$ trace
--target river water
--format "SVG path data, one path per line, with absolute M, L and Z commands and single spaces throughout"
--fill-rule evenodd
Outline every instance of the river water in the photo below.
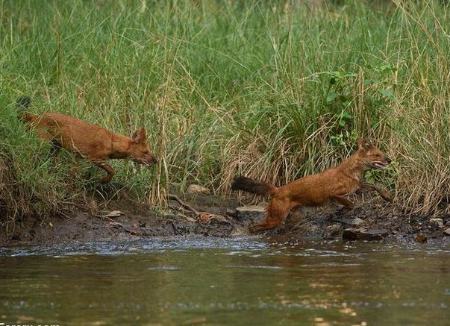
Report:
M 0 324 L 113 325 L 323 325 L 450 325 L 450 247 L 412 245 L 396 246 L 383 244 L 327 242 L 287 243 L 272 242 L 258 238 L 226 239 L 203 238 L 152 239 L 120 243 L 95 243 L 52 247 L 0 249 Z

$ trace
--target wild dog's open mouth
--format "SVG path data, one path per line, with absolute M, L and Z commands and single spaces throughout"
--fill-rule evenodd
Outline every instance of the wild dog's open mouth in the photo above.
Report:
M 378 169 L 382 169 L 386 167 L 388 164 L 388 162 L 378 161 L 373 161 L 372 163 L 371 161 L 371 166 L 374 168 Z

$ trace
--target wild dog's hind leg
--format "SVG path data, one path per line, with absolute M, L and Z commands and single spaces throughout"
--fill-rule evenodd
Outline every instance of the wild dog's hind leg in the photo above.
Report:
M 110 182 L 115 173 L 113 169 L 109 164 L 104 161 L 92 161 L 93 163 L 94 164 L 107 172 L 107 175 L 100 179 L 101 184 L 102 183 L 106 183 Z
M 281 224 L 282 221 L 286 218 L 289 213 L 291 207 L 290 203 L 291 202 L 287 199 L 272 198 L 272 199 L 267 209 L 267 215 L 266 219 L 263 223 L 252 226 L 250 229 L 251 232 L 256 232 L 275 228 L 276 227 Z
M 48 159 L 55 157 L 58 154 L 62 147 L 60 143 L 55 139 L 52 139 L 51 142 L 52 147 L 51 147 L 48 155 Z

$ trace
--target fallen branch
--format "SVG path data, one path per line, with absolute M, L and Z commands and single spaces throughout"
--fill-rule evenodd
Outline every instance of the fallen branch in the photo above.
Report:
M 178 202 L 181 206 L 188 210 L 192 212 L 197 216 L 200 216 L 201 214 L 201 213 L 191 206 L 183 201 L 177 196 L 172 194 L 168 194 L 168 199 L 174 200 Z
M 209 223 L 212 219 L 215 219 L 221 221 L 226 221 L 226 218 L 222 216 L 206 212 L 200 212 L 194 208 L 190 205 L 181 200 L 178 196 L 172 194 L 168 194 L 168 199 L 177 201 L 181 206 L 183 208 L 189 211 L 190 211 L 196 215 L 197 221 L 203 224 Z

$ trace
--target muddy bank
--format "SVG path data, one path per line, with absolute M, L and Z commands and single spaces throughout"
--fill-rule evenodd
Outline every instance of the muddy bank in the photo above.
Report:
M 118 200 L 110 202 L 100 210 L 93 213 L 89 207 L 79 206 L 61 215 L 47 217 L 43 219 L 32 217 L 23 218 L 15 224 L 14 229 L 2 230 L 0 237 L 0 246 L 29 245 L 98 241 L 133 240 L 146 237 L 199 235 L 221 237 L 227 237 L 249 235 L 248 226 L 264 218 L 265 202 L 260 202 L 255 205 L 248 205 L 248 199 L 240 202 L 234 197 L 225 198 L 205 195 L 189 195 L 172 198 L 165 209 L 147 207 L 131 201 Z M 356 201 L 356 207 L 351 210 L 342 209 L 338 206 L 332 204 L 319 208 L 305 208 L 292 212 L 284 224 L 260 235 L 278 241 L 301 240 L 366 240 L 396 242 L 414 241 L 419 242 L 442 242 L 448 245 L 450 238 L 450 215 L 435 217 L 405 214 L 394 204 L 387 204 L 376 197 L 362 201 Z

